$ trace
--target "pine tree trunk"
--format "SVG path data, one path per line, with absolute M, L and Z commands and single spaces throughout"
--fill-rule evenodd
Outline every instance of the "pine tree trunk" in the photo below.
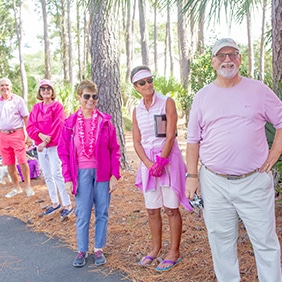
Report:
M 266 10 L 267 0 L 263 0 L 262 7 L 263 12 L 262 15 L 262 21 L 261 32 L 260 49 L 259 69 L 259 78 L 262 82 L 264 79 L 264 58 L 265 60 L 264 51 L 264 45 L 265 39 L 264 41 L 265 25 L 265 18 Z
M 73 75 L 73 64 L 72 57 L 73 59 L 72 44 L 72 37 L 71 20 L 71 1 L 67 1 L 67 26 L 68 44 L 68 57 L 69 57 L 68 61 L 69 79 L 70 84 L 73 91 L 74 84 Z
M 168 43 L 168 50 L 170 65 L 170 77 L 173 77 L 174 69 L 173 53 L 172 42 L 171 22 L 170 17 L 170 8 L 168 4 L 167 9 L 167 23 Z
M 157 5 L 154 5 L 154 70 L 157 75 L 158 72 L 158 30 L 157 13 Z
M 27 102 L 28 98 L 28 87 L 26 70 L 25 68 L 23 54 L 23 38 L 22 19 L 22 14 L 23 2 L 19 0 L 18 14 L 18 18 L 17 15 L 17 9 L 14 1 L 14 11 L 16 27 L 18 43 L 19 61 L 21 78 L 22 86 L 22 95 L 23 99 Z
M 282 79 L 282 47 L 281 49 L 282 43 L 282 0 L 272 0 L 272 51 L 273 57 L 272 61 L 273 63 L 273 84 L 275 93 L 281 97 L 282 93 L 282 89 L 281 85 Z
M 48 26 L 47 13 L 46 0 L 41 0 L 42 11 L 43 21 L 44 39 L 44 47 L 45 55 L 44 53 L 45 59 L 45 78 L 50 79 L 51 79 L 51 65 L 50 46 L 50 42 L 48 32 Z
M 178 30 L 179 54 L 180 72 L 180 76 L 182 83 L 183 81 L 183 86 L 186 90 L 188 87 L 188 80 L 190 68 L 190 63 L 188 53 L 188 41 L 187 36 L 188 32 L 187 30 L 187 26 L 185 22 L 185 16 L 182 12 L 182 8 L 181 4 L 178 4 Z
M 138 0 L 139 4 L 139 23 L 140 27 L 141 43 L 141 44 L 142 64 L 145 65 L 149 66 L 149 62 L 148 43 L 147 28 L 145 16 L 145 1 L 143 0 Z
M 253 45 L 251 33 L 252 27 L 251 17 L 249 12 L 247 12 L 247 28 L 248 46 L 248 77 L 254 77 L 254 70 Z
M 81 40 L 80 35 L 81 37 L 80 22 L 80 9 L 79 0 L 76 0 L 76 21 L 77 35 L 76 33 L 77 39 L 77 49 L 78 59 L 77 57 L 78 63 L 78 76 L 80 82 L 82 79 L 82 72 L 81 51 Z
M 198 42 L 197 47 L 201 55 L 202 54 L 205 52 L 205 47 L 204 49 L 205 44 L 204 40 L 205 32 L 204 23 L 205 25 L 205 11 L 203 11 L 203 13 L 200 19 L 199 23 Z
M 99 96 L 98 109 L 103 112 L 110 114 L 113 118 L 113 122 L 116 128 L 121 151 L 121 164 L 122 168 L 128 168 L 128 163 L 126 157 L 122 115 L 121 89 L 120 82 L 120 62 L 119 39 L 119 32 L 118 20 L 115 16 L 114 12 L 106 6 L 105 2 L 101 2 L 99 6 L 94 8 L 91 22 L 91 56 L 92 60 L 91 69 L 92 80 L 97 84 Z
M 133 56 L 134 52 L 133 51 L 133 36 L 134 26 L 133 22 L 135 5 L 135 1 L 134 0 L 133 10 L 131 5 L 127 3 L 126 12 L 125 32 L 125 36 L 126 60 L 126 67 L 127 65 L 126 74 L 126 82 L 129 82 L 130 80 L 130 73 L 132 68 Z
M 66 0 L 61 0 L 61 18 L 60 16 L 61 24 L 61 40 L 62 56 L 64 80 L 67 81 L 69 80 L 68 60 L 68 48 L 67 37 L 66 18 Z
M 83 36 L 84 40 L 83 57 L 83 64 L 82 71 L 84 75 L 83 77 L 85 78 L 85 75 L 88 75 L 87 71 L 90 59 L 89 60 L 90 55 L 90 51 L 89 53 L 90 47 L 90 41 L 89 36 L 90 30 L 90 20 L 88 19 L 88 15 L 85 10 L 84 15 L 84 31 Z

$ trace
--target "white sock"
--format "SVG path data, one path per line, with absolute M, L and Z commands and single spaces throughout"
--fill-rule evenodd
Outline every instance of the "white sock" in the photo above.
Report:
M 100 250 L 102 251 L 102 248 L 94 248 L 94 252 L 96 252 Z

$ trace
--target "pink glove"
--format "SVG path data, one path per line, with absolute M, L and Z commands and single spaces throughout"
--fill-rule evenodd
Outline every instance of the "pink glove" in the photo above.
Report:
M 149 171 L 149 175 L 156 177 L 160 177 L 163 173 L 165 167 L 169 162 L 169 160 L 165 158 L 161 157 L 157 155 L 156 157 L 156 161 L 152 166 Z

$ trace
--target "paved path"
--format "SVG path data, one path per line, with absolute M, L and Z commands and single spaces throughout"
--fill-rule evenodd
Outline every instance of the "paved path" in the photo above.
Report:
M 96 268 L 93 263 L 93 258 L 89 257 L 87 265 L 81 268 L 73 268 L 72 261 L 76 253 L 65 246 L 57 239 L 50 239 L 42 233 L 38 233 L 32 232 L 24 222 L 14 218 L 6 216 L 0 216 L 0 282 L 82 282 L 87 281 L 106 282 L 131 281 L 124 279 L 122 275 L 118 273 L 109 275 L 105 277 L 97 271 L 95 272 Z M 103 272 L 107 272 L 106 267 L 102 266 Z

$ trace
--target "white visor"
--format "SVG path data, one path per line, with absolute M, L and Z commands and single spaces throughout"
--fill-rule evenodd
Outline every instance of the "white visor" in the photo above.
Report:
M 138 71 L 132 78 L 132 83 L 134 83 L 144 78 L 151 77 L 154 75 L 148 70 L 143 70 L 145 69 Z

